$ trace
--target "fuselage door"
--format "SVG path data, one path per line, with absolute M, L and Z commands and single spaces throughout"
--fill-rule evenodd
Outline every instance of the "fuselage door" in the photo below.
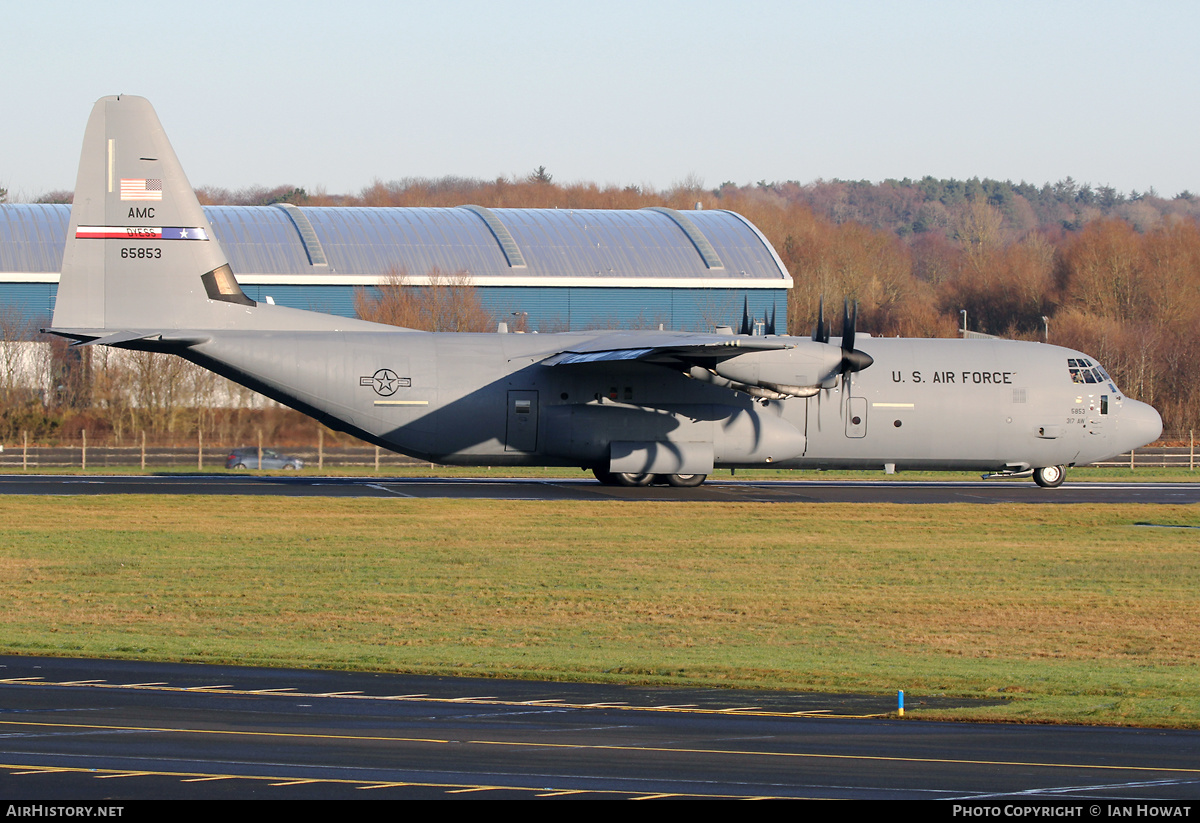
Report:
M 860 397 L 849 397 L 847 401 L 846 430 L 846 436 L 850 438 L 860 438 L 865 437 L 867 424 L 867 399 Z
M 538 419 L 538 392 L 534 390 L 509 390 L 508 395 L 506 436 L 505 451 L 535 452 L 537 445 Z

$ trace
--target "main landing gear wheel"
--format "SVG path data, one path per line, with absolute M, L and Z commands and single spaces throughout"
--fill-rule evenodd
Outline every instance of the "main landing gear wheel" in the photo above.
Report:
M 1065 477 L 1065 466 L 1061 465 L 1038 468 L 1034 469 L 1033 474 L 1033 478 L 1036 484 L 1044 488 L 1055 488 L 1063 484 Z
M 603 484 L 630 487 L 637 487 L 649 485 L 654 479 L 654 474 L 620 473 L 609 472 L 597 468 L 593 470 L 593 475 Z
M 707 478 L 707 474 L 671 474 L 666 476 L 666 480 L 667 484 L 673 487 L 687 488 L 700 486 Z

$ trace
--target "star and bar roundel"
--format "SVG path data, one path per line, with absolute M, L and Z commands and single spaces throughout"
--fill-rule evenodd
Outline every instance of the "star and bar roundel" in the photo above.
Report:
M 387 397 L 394 394 L 398 388 L 411 386 L 411 379 L 399 377 L 393 370 L 386 368 L 380 368 L 372 376 L 363 376 L 359 378 L 359 385 L 372 387 L 378 395 Z

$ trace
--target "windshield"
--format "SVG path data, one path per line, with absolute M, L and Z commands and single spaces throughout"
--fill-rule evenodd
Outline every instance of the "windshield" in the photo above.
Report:
M 1102 367 L 1086 358 L 1068 358 L 1067 363 L 1072 382 L 1080 384 L 1100 384 L 1107 383 L 1112 384 L 1112 380 Z M 1116 392 L 1115 385 L 1110 385 L 1111 390 Z

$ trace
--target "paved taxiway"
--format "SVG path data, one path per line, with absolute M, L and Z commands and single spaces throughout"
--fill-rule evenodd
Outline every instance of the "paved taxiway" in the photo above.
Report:
M 1200 483 L 1068 483 L 1057 489 L 1041 489 L 1031 482 L 993 481 L 857 481 L 791 480 L 747 481 L 716 478 L 693 490 L 658 486 L 638 488 L 609 487 L 585 478 L 494 479 L 490 478 L 340 478 L 305 476 L 197 475 L 142 476 L 58 476 L 16 475 L 0 476 L 0 494 L 31 495 L 180 494 L 492 499 L 560 501 L 614 500 L 773 502 L 1003 503 L 1121 503 L 1200 504 Z
M 870 717 L 890 710 L 892 699 L 720 690 L 648 688 L 129 662 L 0 657 L 0 795 L 8 801 L 162 798 L 317 798 L 540 797 L 622 798 L 699 797 L 917 798 L 977 802 L 1110 804 L 1200 798 L 1200 732 L 932 723 Z M 909 695 L 910 710 L 924 701 Z

